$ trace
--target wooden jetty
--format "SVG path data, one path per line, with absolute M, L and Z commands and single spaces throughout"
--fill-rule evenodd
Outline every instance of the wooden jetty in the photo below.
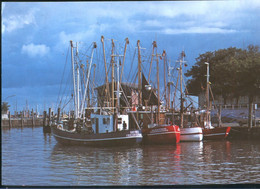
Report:
M 244 139 L 253 140 L 260 140 L 260 127 L 249 127 L 239 126 L 237 127 L 231 127 L 230 133 L 229 134 L 227 138 L 229 140 L 234 140 L 232 139 L 239 140 L 246 140 Z
M 25 117 L 17 118 L 10 118 L 9 116 L 9 119 L 2 119 L 1 122 L 1 128 L 4 129 L 12 128 L 29 127 L 38 127 L 43 125 L 43 118 L 23 118 Z
M 26 114 L 28 112 L 21 112 L 21 115 L 20 113 L 19 117 L 16 115 L 11 115 L 10 111 L 8 114 L 8 118 L 2 118 L 1 121 L 1 129 L 21 128 L 26 127 L 43 127 L 44 134 L 45 133 L 50 133 L 50 125 L 53 118 L 53 112 L 51 112 L 51 107 L 49 110 L 49 114 L 48 117 L 46 111 L 42 112 L 44 113 L 44 115 L 40 117 L 36 116 L 36 114 L 32 113 L 32 115 Z

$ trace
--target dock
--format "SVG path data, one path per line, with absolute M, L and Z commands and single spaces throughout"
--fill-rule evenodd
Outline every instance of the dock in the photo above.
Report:
M 227 138 L 229 140 L 260 140 L 260 128 L 259 126 L 255 127 L 249 128 L 245 126 L 239 126 L 235 127 L 231 127 L 230 133 L 229 134 Z
M 43 118 L 13 118 L 9 119 L 2 119 L 1 122 L 1 128 L 4 129 L 13 128 L 30 127 L 36 127 L 43 126 Z

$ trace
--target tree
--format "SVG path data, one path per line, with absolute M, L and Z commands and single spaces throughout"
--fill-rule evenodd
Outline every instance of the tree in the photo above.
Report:
M 259 46 L 257 46 L 249 45 L 247 49 L 248 50 L 244 52 L 244 59 L 240 60 L 241 69 L 241 73 L 240 82 L 241 89 L 240 94 L 248 96 L 249 102 L 249 113 L 248 122 L 250 128 L 252 125 L 252 115 L 253 101 L 255 97 L 255 96 L 260 94 L 260 73 L 259 75 L 260 67 L 260 55 Z
M 236 62 L 237 57 L 241 54 L 242 50 L 235 48 L 229 48 L 227 49 L 221 49 L 217 51 L 211 52 L 207 52 L 201 55 L 196 59 L 196 64 L 184 75 L 188 76 L 192 76 L 192 79 L 188 81 L 187 85 L 188 89 L 192 94 L 197 95 L 205 90 L 206 86 L 206 67 L 205 62 L 210 62 L 210 80 L 212 84 L 211 87 L 214 93 L 215 94 L 223 96 L 225 104 L 227 98 L 232 97 L 236 95 L 237 79 L 240 75 L 237 73 L 239 65 L 237 60 Z
M 238 99 L 239 96 L 248 96 L 249 102 L 249 119 L 251 119 L 252 109 L 253 100 L 255 96 L 260 94 L 260 52 L 258 46 L 249 45 L 246 50 L 240 49 L 233 47 L 226 49 L 222 49 L 212 52 L 207 52 L 203 54 L 199 55 L 194 66 L 184 75 L 188 76 L 192 76 L 192 79 L 188 80 L 187 85 L 188 91 L 197 96 L 201 91 L 202 93 L 206 86 L 206 67 L 205 62 L 210 62 L 210 80 L 212 84 L 211 86 L 213 93 L 217 95 L 221 95 L 224 99 L 224 104 L 226 104 L 226 99 L 232 97 Z
M 8 102 L 3 102 L 1 106 L 1 110 L 2 114 L 7 113 L 7 112 L 9 109 L 10 105 L 8 105 Z

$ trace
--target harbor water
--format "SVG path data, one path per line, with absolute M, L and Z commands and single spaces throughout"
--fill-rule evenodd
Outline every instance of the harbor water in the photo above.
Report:
M 2 130 L 2 185 L 7 186 L 114 186 L 118 186 L 175 185 L 233 184 L 260 184 L 260 143 L 256 141 L 242 140 L 228 141 L 188 142 L 175 145 L 159 145 L 127 147 L 114 147 L 98 148 L 88 147 L 66 146 L 59 145 L 51 134 L 44 134 L 41 127 L 35 128 L 26 128 L 20 129 Z

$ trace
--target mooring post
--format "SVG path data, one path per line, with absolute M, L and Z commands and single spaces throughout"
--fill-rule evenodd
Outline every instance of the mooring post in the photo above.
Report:
M 47 118 L 47 112 L 45 111 L 42 113 L 44 114 L 43 121 L 43 126 L 45 127 L 46 126 Z
M 256 126 L 256 116 L 257 104 L 253 104 L 253 111 L 254 123 L 255 128 Z
M 34 113 L 33 108 L 32 110 L 32 126 L 34 127 L 35 126 Z
M 11 112 L 9 110 L 9 128 L 13 127 L 12 126 L 11 119 Z
M 251 130 L 252 126 L 252 121 L 253 123 L 252 117 L 253 107 L 253 103 L 251 102 L 249 102 L 249 111 L 248 116 L 249 114 L 248 121 L 248 129 Z
M 221 111 L 222 109 L 220 104 L 218 107 L 218 116 L 219 114 L 218 119 L 218 126 L 219 128 L 222 124 L 221 119 Z
M 49 115 L 48 126 L 50 126 L 51 118 L 51 108 L 49 108 Z
M 88 112 L 86 108 L 85 111 L 85 122 L 87 122 Z
M 60 117 L 60 108 L 58 108 L 57 121 L 57 123 L 59 123 Z
M 23 123 L 24 111 L 22 111 L 21 116 L 21 127 L 23 127 Z

